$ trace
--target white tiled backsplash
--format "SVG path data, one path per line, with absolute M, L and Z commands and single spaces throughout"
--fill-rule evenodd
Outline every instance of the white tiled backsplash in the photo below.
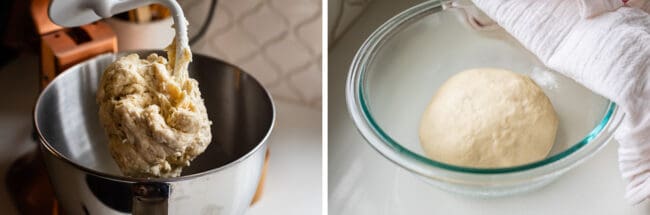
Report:
M 220 0 L 217 5 L 217 9 L 212 22 L 203 38 L 191 47 L 193 51 L 213 56 L 234 64 L 240 67 L 257 78 L 271 93 L 275 99 L 296 103 L 319 109 L 321 108 L 321 88 L 322 84 L 321 61 L 322 52 L 321 47 L 322 36 L 321 5 L 321 0 Z M 184 9 L 190 25 L 190 36 L 202 25 L 205 18 L 210 4 L 210 0 L 187 0 L 179 1 Z

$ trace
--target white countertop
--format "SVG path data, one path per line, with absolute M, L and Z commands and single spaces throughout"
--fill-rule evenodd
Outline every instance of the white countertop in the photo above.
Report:
M 322 139 L 321 131 L 322 123 L 322 112 L 298 105 L 281 102 L 276 102 L 277 114 L 276 128 L 269 141 L 270 151 L 269 168 L 263 195 L 260 201 L 250 209 L 248 215 L 303 215 L 320 214 L 322 206 Z
M 614 140 L 595 156 L 544 188 L 530 193 L 500 198 L 476 198 L 445 192 L 427 184 L 410 173 L 388 161 L 369 146 L 357 131 L 349 117 L 346 107 L 344 93 L 344 85 L 349 66 L 353 56 L 362 43 L 380 24 L 401 11 L 421 1 L 411 0 L 396 1 L 384 0 L 374 0 L 362 16 L 330 50 L 329 55 L 329 186 L 329 214 L 343 215 L 424 214 L 541 214 L 582 214 L 607 215 L 612 214 L 635 215 L 650 214 L 650 203 L 647 201 L 634 207 L 624 200 L 624 184 L 619 174 L 617 164 L 617 144 Z
M 270 152 L 270 162 L 263 196 L 258 203 L 254 205 L 248 213 L 249 215 L 282 214 L 292 215 L 319 214 L 321 210 L 322 153 L 321 134 L 322 119 L 321 110 L 276 100 L 277 116 L 276 126 L 269 140 Z M 27 152 L 34 149 L 36 145 L 31 139 L 32 123 L 32 109 L 37 96 L 38 88 L 38 58 L 30 55 L 22 55 L 4 67 L 0 68 L 0 92 L 3 92 L 3 100 L 0 104 L 0 211 L 6 215 L 18 214 L 11 201 L 7 192 L 5 182 L 6 172 L 13 161 Z

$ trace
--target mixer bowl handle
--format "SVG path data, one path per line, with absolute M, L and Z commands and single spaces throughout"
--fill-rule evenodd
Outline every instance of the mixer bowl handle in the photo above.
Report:
M 168 199 L 171 194 L 171 185 L 166 183 L 156 182 L 144 182 L 140 183 L 136 183 L 132 185 L 133 200 L 132 203 L 132 213 L 135 215 L 143 215 L 147 214 L 168 215 Z

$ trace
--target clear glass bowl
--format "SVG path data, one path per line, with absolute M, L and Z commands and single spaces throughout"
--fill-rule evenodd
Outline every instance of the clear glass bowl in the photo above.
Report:
M 570 79 L 547 68 L 502 29 L 498 27 L 479 29 L 469 22 L 474 20 L 471 14 L 476 8 L 443 7 L 440 1 L 427 1 L 398 14 L 378 28 L 365 42 L 357 53 L 351 66 L 347 82 L 346 97 L 349 111 L 357 128 L 370 145 L 385 157 L 400 166 L 424 178 L 427 182 L 449 190 L 472 195 L 491 196 L 506 195 L 526 191 L 543 186 L 596 153 L 608 142 L 621 121 L 622 115 L 614 103 L 592 92 Z M 550 99 L 560 120 L 556 141 L 549 156 L 543 160 L 519 166 L 487 169 L 456 166 L 429 159 L 424 154 L 419 142 L 418 133 L 419 120 L 425 108 L 438 87 L 451 76 L 466 69 L 483 67 L 503 68 L 528 75 L 541 87 Z

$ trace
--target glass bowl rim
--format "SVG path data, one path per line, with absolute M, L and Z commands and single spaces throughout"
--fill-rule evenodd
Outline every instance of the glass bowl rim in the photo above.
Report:
M 612 133 L 607 134 L 606 141 L 593 142 L 610 124 L 615 131 L 619 123 L 615 123 L 613 119 L 617 112 L 618 108 L 616 104 L 609 100 L 608 107 L 601 121 L 583 138 L 579 142 L 559 153 L 538 161 L 522 165 L 503 168 L 477 168 L 454 165 L 433 160 L 418 154 L 406 148 L 390 137 L 376 122 L 369 109 L 363 86 L 368 65 L 372 62 L 376 53 L 391 36 L 400 31 L 395 31 L 413 22 L 419 21 L 418 17 L 423 17 L 443 10 L 442 1 L 427 1 L 412 7 L 391 18 L 374 31 L 366 40 L 356 54 L 352 62 L 349 72 L 346 85 L 346 98 L 348 109 L 358 130 L 370 145 L 390 160 L 403 167 L 422 174 L 422 169 L 414 167 L 407 162 L 413 162 L 424 165 L 429 168 L 436 168 L 457 173 L 479 174 L 486 175 L 514 173 L 524 172 L 557 163 L 570 157 L 579 151 L 585 149 L 587 145 L 598 144 L 591 148 L 598 150 L 608 143 Z M 393 156 L 403 157 L 407 160 L 396 161 Z M 584 157 L 594 153 L 586 153 Z

